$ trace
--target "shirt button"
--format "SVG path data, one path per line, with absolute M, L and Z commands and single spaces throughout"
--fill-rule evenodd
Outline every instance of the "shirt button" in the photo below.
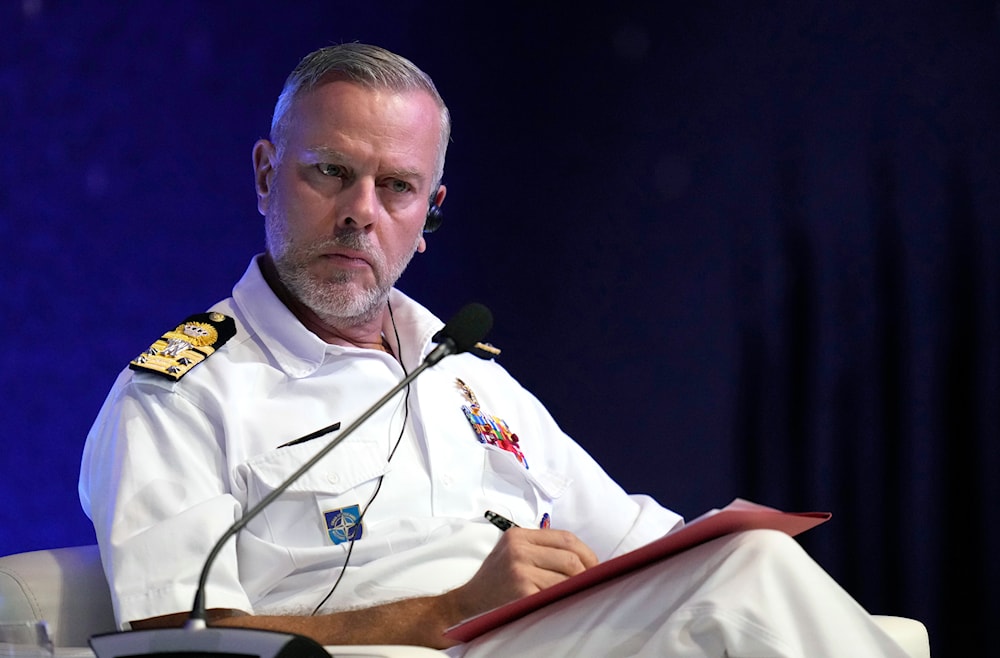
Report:
M 454 479 L 449 475 L 444 475 L 441 477 L 441 481 L 444 486 L 449 487 L 454 484 Z
M 339 474 L 335 472 L 332 472 L 327 474 L 327 480 L 332 484 L 336 484 L 340 482 L 340 478 Z

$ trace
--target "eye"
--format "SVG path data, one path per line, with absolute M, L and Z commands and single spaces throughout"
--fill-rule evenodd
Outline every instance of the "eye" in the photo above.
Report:
M 398 179 L 391 179 L 388 183 L 388 187 L 394 192 L 401 193 L 405 193 L 412 189 L 411 185 L 405 181 Z
M 325 176 L 332 177 L 344 178 L 347 172 L 345 168 L 339 165 L 327 163 L 321 163 L 316 165 L 321 174 Z

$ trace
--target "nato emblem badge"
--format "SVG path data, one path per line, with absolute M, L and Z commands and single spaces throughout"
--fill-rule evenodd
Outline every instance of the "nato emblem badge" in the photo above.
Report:
M 351 541 L 352 542 L 362 538 L 363 532 L 360 509 L 358 504 L 324 512 L 325 520 L 329 536 L 335 545 Z
M 147 349 L 130 362 L 129 369 L 151 372 L 177 381 L 193 368 L 210 356 L 235 335 L 236 328 L 234 319 L 218 312 L 212 312 L 192 315 L 174 329 L 165 333 Z

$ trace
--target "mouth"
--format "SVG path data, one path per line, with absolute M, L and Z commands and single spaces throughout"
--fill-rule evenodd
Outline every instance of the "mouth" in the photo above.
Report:
M 319 254 L 321 259 L 340 267 L 360 268 L 362 267 L 371 268 L 371 263 L 367 254 L 359 251 L 338 249 L 340 250 Z

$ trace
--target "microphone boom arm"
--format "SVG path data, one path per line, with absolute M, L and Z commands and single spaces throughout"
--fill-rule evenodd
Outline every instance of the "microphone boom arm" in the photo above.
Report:
M 305 462 L 290 476 L 255 505 L 248 509 L 244 515 L 223 534 L 213 547 L 206 560 L 200 575 L 190 617 L 186 623 L 184 628 L 199 629 L 206 626 L 207 613 L 205 599 L 208 573 L 213 562 L 227 541 L 246 526 L 256 515 L 270 504 L 300 477 L 356 430 L 363 423 L 386 404 L 425 370 L 447 355 L 447 351 L 432 362 L 430 356 L 354 421 L 313 456 Z M 450 343 L 453 350 L 453 342 L 447 338 L 435 351 Z M 330 426 L 326 431 L 332 431 L 335 426 Z
M 301 476 L 356 430 L 363 423 L 428 368 L 436 364 L 446 356 L 467 351 L 486 335 L 492 325 L 492 313 L 480 303 L 471 303 L 464 306 L 431 340 L 438 344 L 412 372 L 407 375 L 338 435 L 302 465 L 290 476 L 255 505 L 249 508 L 237 522 L 230 526 L 213 547 L 205 561 L 198 582 L 190 616 L 185 625 L 185 629 L 203 629 L 207 627 L 206 589 L 209 570 L 226 541 L 236 534 Z M 309 437 L 318 437 L 336 429 L 336 424 L 311 433 Z

